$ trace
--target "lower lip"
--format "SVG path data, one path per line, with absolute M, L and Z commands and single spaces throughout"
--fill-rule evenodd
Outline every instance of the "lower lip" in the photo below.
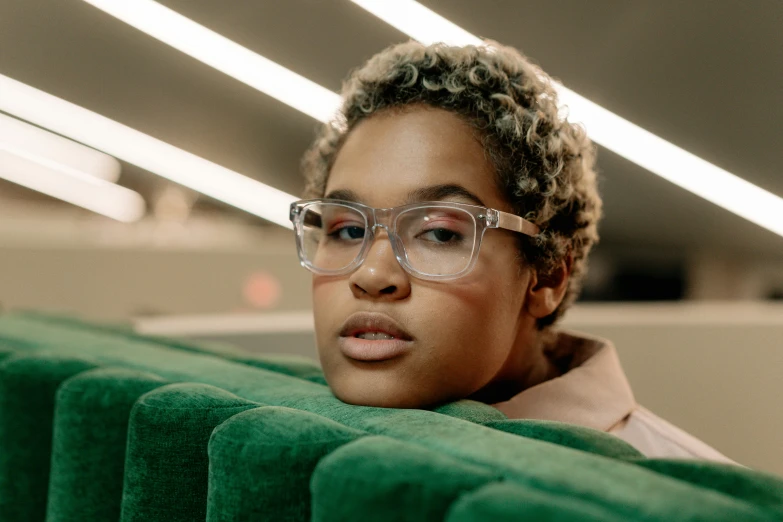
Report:
M 401 339 L 381 340 L 370 340 L 353 337 L 340 337 L 339 342 L 342 353 L 348 357 L 360 361 L 382 361 L 391 359 L 401 355 L 409 350 L 412 343 L 411 341 Z

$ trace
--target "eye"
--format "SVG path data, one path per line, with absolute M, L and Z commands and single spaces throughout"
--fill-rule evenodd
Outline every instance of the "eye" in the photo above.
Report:
M 459 233 L 443 228 L 436 228 L 422 232 L 418 237 L 423 240 L 430 241 L 437 243 L 448 243 L 461 241 L 464 237 Z
M 364 237 L 365 231 L 364 227 L 352 225 L 344 226 L 333 229 L 329 234 L 329 236 L 335 239 L 346 241 L 356 240 Z

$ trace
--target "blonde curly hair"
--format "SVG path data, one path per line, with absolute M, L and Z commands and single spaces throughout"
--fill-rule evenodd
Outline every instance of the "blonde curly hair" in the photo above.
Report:
M 549 77 L 515 49 L 490 41 L 478 46 L 455 47 L 438 44 L 428 46 L 412 41 L 388 47 L 350 74 L 342 88 L 342 106 L 337 117 L 323 126 L 302 162 L 306 184 L 305 198 L 323 197 L 330 170 L 345 138 L 358 123 L 378 112 L 391 109 L 400 110 L 421 104 L 451 111 L 461 116 L 475 131 L 496 171 L 498 186 L 515 213 L 539 225 L 542 232 L 534 238 L 520 235 L 520 260 L 533 268 L 545 278 L 570 257 L 572 270 L 566 295 L 557 310 L 537 323 L 542 329 L 554 323 L 574 301 L 580 289 L 589 251 L 598 239 L 597 224 L 601 216 L 602 203 L 597 188 L 595 165 L 596 149 L 581 126 L 569 123 L 558 115 L 557 96 Z

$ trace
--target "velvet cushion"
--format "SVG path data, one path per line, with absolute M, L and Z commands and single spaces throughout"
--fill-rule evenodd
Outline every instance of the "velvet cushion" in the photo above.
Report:
M 704 461 L 697 461 L 677 459 L 642 459 L 634 461 L 638 465 L 677 479 L 718 491 L 736 498 L 742 499 L 766 511 L 783 521 L 783 479 L 769 474 L 727 464 Z
M 310 520 L 310 505 L 309 482 L 314 469 L 321 459 L 337 448 L 366 434 L 315 414 L 281 407 L 264 407 L 238 414 L 216 429 L 209 443 L 210 468 L 207 522 L 270 520 L 283 522 Z
M 539 490 L 533 487 L 506 482 L 496 482 L 464 495 L 452 505 L 445 519 L 446 522 L 512 522 L 529 521 L 564 522 L 626 522 L 631 519 L 601 505 L 560 494 Z M 670 520 L 691 520 L 683 517 Z
M 69 377 L 96 366 L 93 362 L 78 358 L 65 356 L 37 354 L 33 355 L 12 355 L 0 363 L 0 520 L 34 522 L 45 520 L 50 466 L 56 389 Z
M 642 454 L 631 445 L 615 436 L 589 428 L 551 421 L 537 420 L 501 420 L 486 423 L 487 426 L 498 430 L 528 438 L 546 441 L 595 454 L 618 459 L 632 459 L 643 458 Z
M 214 428 L 236 414 L 261 405 L 212 386 L 193 383 L 182 383 L 163 386 L 144 395 L 136 402 L 130 414 L 122 507 L 122 522 L 186 522 L 206 519 L 209 464 L 207 448 L 209 439 Z
M 587 453 L 547 442 L 520 437 L 457 419 L 445 417 L 437 418 L 437 413 L 414 410 L 394 410 L 385 413 L 369 412 L 353 420 L 352 425 L 374 434 L 380 434 L 428 448 L 457 458 L 463 462 L 489 466 L 507 480 L 534 486 L 538 489 L 601 504 L 630 520 L 700 520 L 706 517 L 713 521 L 752 520 L 769 520 L 766 511 L 740 499 L 725 495 L 715 490 L 695 486 L 639 467 L 634 464 Z
M 57 391 L 54 418 L 54 431 L 48 499 L 47 522 L 116 522 L 120 517 L 129 415 L 133 405 L 140 396 L 167 383 L 155 374 L 117 368 L 101 368 L 80 373 L 64 382 Z
M 313 505 L 312 522 L 337 522 L 368 519 L 378 522 L 390 521 L 419 522 L 442 520 L 452 503 L 464 493 L 500 478 L 499 474 L 490 468 L 470 464 L 438 452 L 385 437 L 369 436 L 345 445 L 334 451 L 319 463 L 312 477 L 311 486 Z
M 0 505 L 20 508 L 2 520 L 40 520 L 44 508 L 27 506 L 26 501 L 46 499 L 50 448 L 38 441 L 31 449 L 22 447 L 23 432 L 14 433 L 17 418 L 40 438 L 51 443 L 56 388 L 67 378 L 98 365 L 108 365 L 138 372 L 151 372 L 168 381 L 181 383 L 157 388 L 139 398 L 130 412 L 121 511 L 123 520 L 238 520 L 255 518 L 257 513 L 279 513 L 292 519 L 307 520 L 307 473 L 346 444 L 360 444 L 367 434 L 393 439 L 396 443 L 421 460 L 402 467 L 399 474 L 425 493 L 431 473 L 451 475 L 458 484 L 464 466 L 481 470 L 539 498 L 563 498 L 578 508 L 586 506 L 625 520 L 779 520 L 774 489 L 779 483 L 751 471 L 741 479 L 737 467 L 716 468 L 704 473 L 652 464 L 647 468 L 622 445 L 581 428 L 522 421 L 505 422 L 502 413 L 485 405 L 464 400 L 433 411 L 356 407 L 339 402 L 325 386 L 314 383 L 295 365 L 288 375 L 264 366 L 238 360 L 236 354 L 194 349 L 106 328 L 93 328 L 27 316 L 0 315 L 0 337 L 26 356 L 12 356 L 0 365 L 0 440 L 6 437 L 15 456 L 0 459 Z M 23 501 L 9 501 L 1 493 L 17 473 L 37 478 Z M 43 389 L 50 389 L 48 416 L 23 411 L 22 404 Z M 288 491 L 289 498 L 306 499 L 284 512 L 280 495 L 263 496 L 258 485 L 267 483 L 272 491 Z M 374 462 L 358 480 L 382 480 L 384 463 Z M 400 516 L 410 516 L 416 492 L 399 502 Z M 33 460 L 46 467 L 45 472 L 24 469 Z M 49 517 L 57 517 L 58 502 L 50 503 Z M 335 500 L 351 504 L 351 495 L 340 495 Z M 52 455 L 52 463 L 68 461 L 66 456 Z M 400 487 L 390 476 L 390 492 Z M 70 410 L 63 395 L 63 412 Z M 496 425 L 500 430 L 478 424 Z M 441 490 L 432 490 L 435 499 Z

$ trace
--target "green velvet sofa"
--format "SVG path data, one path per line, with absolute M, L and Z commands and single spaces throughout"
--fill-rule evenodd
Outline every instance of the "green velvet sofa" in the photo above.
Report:
M 33 314 L 4 314 L 0 322 L 0 522 L 168 521 L 449 521 L 783 521 L 783 479 L 739 467 L 695 461 L 648 459 L 617 438 L 587 429 L 551 422 L 509 420 L 493 408 L 466 400 L 430 411 L 356 407 L 339 402 L 330 392 L 317 365 L 305 359 L 250 355 L 229 347 L 139 336 L 128 330 Z

